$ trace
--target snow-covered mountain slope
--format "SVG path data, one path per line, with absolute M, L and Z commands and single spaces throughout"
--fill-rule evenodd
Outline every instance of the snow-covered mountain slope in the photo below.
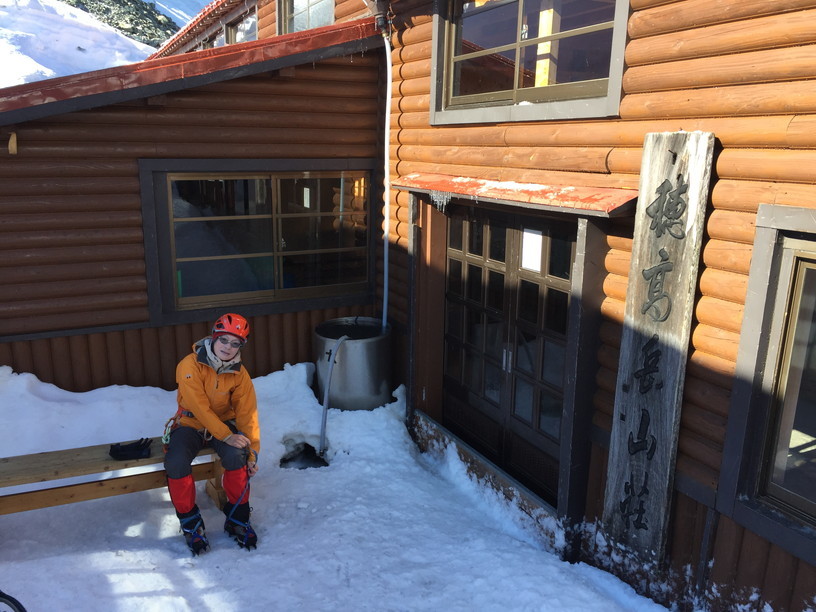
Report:
M 88 13 L 70 6 L 58 0 L 0 0 L 0 88 L 51 78 L 106 68 L 141 61 L 154 52 L 154 48 L 131 39 L 112 27 L 104 24 Z M 159 10 L 165 11 L 182 27 L 208 2 L 201 0 L 163 0 Z

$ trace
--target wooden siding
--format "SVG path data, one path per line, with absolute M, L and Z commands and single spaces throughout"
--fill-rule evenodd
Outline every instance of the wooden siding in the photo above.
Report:
M 67 336 L 0 343 L 0 363 L 38 375 L 43 380 L 76 391 L 114 383 L 172 386 L 172 364 L 204 330 L 190 326 L 156 329 L 148 327 L 149 318 L 138 160 L 149 158 L 376 158 L 378 154 L 377 103 L 380 54 L 370 53 L 192 89 L 179 91 L 149 99 L 56 116 L 3 129 L 17 133 L 17 155 L 0 150 L 0 209 L 2 213 L 0 263 L 8 289 L 0 309 L 0 336 L 46 335 Z M 259 318 L 255 334 L 267 327 L 278 346 L 250 344 L 248 362 L 256 362 L 255 375 L 278 369 L 286 361 L 311 360 L 304 348 L 311 342 L 310 326 L 301 322 L 330 315 L 321 311 Z M 77 334 L 76 330 L 125 326 L 129 331 Z M 169 337 L 176 350 L 162 351 Z
M 263 39 L 272 37 L 277 35 L 277 0 L 259 0 L 256 6 L 258 23 L 257 24 L 258 34 L 258 39 Z
M 10 366 L 15 372 L 31 372 L 40 379 L 70 391 L 81 392 L 109 385 L 152 386 L 167 389 L 175 389 L 175 370 L 177 362 L 189 352 L 193 343 L 209 334 L 211 322 L 198 323 L 157 328 L 143 328 L 0 343 L 0 364 Z M 255 377 L 282 369 L 284 364 L 312 361 L 312 332 L 317 324 L 333 318 L 358 315 L 371 316 L 373 309 L 370 305 L 250 317 L 251 340 L 242 351 L 242 357 L 250 373 Z
M 436 127 L 430 125 L 433 32 L 431 3 L 407 0 L 391 3 L 396 14 L 392 58 L 394 70 L 390 152 L 391 170 L 395 178 L 415 172 L 433 172 L 497 180 L 570 185 L 637 188 L 644 135 L 654 131 L 699 130 L 714 132 L 718 140 L 710 207 L 707 218 L 682 412 L 677 467 L 687 493 L 676 493 L 669 560 L 675 571 L 690 566 L 688 584 L 674 585 L 689 596 L 700 585 L 715 610 L 749 602 L 748 584 L 763 591 L 749 606 L 757 610 L 765 600 L 779 610 L 803 610 L 803 596 L 816 594 L 814 569 L 722 518 L 711 527 L 716 545 L 709 551 L 700 549 L 702 534 L 718 482 L 753 243 L 755 211 L 760 202 L 816 208 L 816 184 L 813 174 L 816 150 L 816 0 L 632 0 L 620 120 L 557 121 Z M 601 254 L 606 270 L 593 421 L 599 432 L 610 430 L 633 231 L 631 221 L 611 224 L 607 252 Z M 594 445 L 586 516 L 591 521 L 600 516 L 607 458 L 603 443 Z M 407 196 L 391 193 L 392 219 L 407 219 Z M 710 577 L 701 559 L 711 552 L 715 560 Z M 729 558 L 745 560 L 732 566 Z

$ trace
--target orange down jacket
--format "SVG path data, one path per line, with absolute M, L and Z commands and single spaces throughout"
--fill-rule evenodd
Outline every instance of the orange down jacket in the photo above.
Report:
M 250 439 L 252 449 L 258 454 L 260 450 L 260 433 L 255 390 L 250 375 L 240 362 L 234 364 L 220 374 L 210 365 L 203 342 L 199 341 L 193 347 L 193 352 L 180 361 L 176 370 L 176 378 L 178 386 L 177 399 L 181 415 L 178 424 L 199 429 L 206 429 L 212 437 L 224 441 L 232 432 L 224 422 L 234 420 L 238 430 Z

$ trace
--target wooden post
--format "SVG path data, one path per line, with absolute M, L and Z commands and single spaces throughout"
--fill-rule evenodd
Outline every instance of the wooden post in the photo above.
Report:
M 604 530 L 616 547 L 632 551 L 642 558 L 659 561 L 663 558 L 670 506 L 691 321 L 694 306 L 705 211 L 708 198 L 714 141 L 714 134 L 706 132 L 647 133 L 645 141 L 620 355 L 603 515 Z

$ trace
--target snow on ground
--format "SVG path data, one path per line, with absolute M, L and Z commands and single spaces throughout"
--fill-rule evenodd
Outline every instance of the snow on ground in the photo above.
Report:
M 4 68 L 0 72 L 0 88 L 62 76 L 117 66 L 142 61 L 156 50 L 125 36 L 113 28 L 101 22 L 87 12 L 77 9 L 57 0 L 0 0 L 0 59 Z
M 288 438 L 318 446 L 322 409 L 310 388 L 313 364 L 298 364 L 256 379 L 262 429 L 261 471 L 252 480 L 253 525 L 260 535 L 258 549 L 244 552 L 222 532 L 223 516 L 199 486 L 199 502 L 211 542 L 211 551 L 194 558 L 185 546 L 167 494 L 163 489 L 9 515 L 0 515 L 0 588 L 18 598 L 32 612 L 60 609 L 120 611 L 264 610 L 355 611 L 464 611 L 654 612 L 663 609 L 612 576 L 584 564 L 569 565 L 544 548 L 527 518 L 469 477 L 453 451 L 434 458 L 418 453 L 404 426 L 405 401 L 402 387 L 395 391 L 395 402 L 371 411 L 329 411 L 327 431 L 329 467 L 298 470 L 278 467 Z M 114 386 L 85 393 L 70 393 L 0 366 L 0 402 L 6 434 L 0 456 L 158 436 L 165 422 L 175 411 L 174 393 L 154 388 Z

